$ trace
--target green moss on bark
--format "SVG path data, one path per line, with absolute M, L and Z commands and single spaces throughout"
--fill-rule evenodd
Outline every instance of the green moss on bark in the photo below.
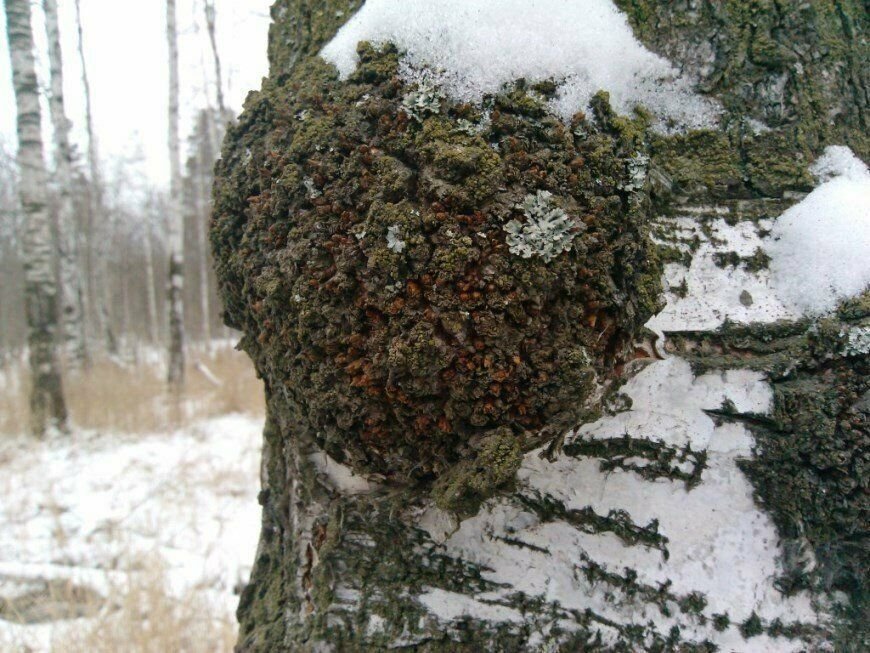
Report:
M 868 102 L 868 29 L 870 18 L 865 4 L 859 0 L 813 0 L 805 2 L 779 2 L 775 0 L 702 0 L 616 0 L 616 4 L 626 12 L 636 33 L 646 45 L 697 74 L 703 91 L 715 96 L 724 104 L 726 125 L 739 124 L 752 117 L 787 136 L 790 152 L 817 153 L 825 144 L 846 144 L 866 160 L 870 154 L 870 141 L 867 134 Z

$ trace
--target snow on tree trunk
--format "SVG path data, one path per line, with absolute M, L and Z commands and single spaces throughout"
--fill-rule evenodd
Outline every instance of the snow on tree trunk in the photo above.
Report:
M 170 162 L 170 192 L 169 247 L 168 304 L 169 326 L 168 381 L 171 386 L 182 387 L 184 383 L 184 326 L 183 281 L 184 262 L 183 255 L 183 209 L 179 122 L 179 94 L 178 41 L 175 0 L 167 0 L 166 5 L 167 27 L 167 36 L 169 51 L 169 126 L 168 139 Z
M 41 437 L 54 428 L 65 429 L 67 416 L 55 338 L 58 326 L 57 289 L 53 266 L 53 242 L 46 198 L 46 174 L 43 150 L 38 82 L 36 72 L 29 0 L 5 0 L 7 32 L 17 110 L 18 164 L 20 173 L 19 194 L 26 223 L 24 236 L 25 296 L 32 389 L 30 403 L 32 433 Z
M 241 343 L 266 383 L 268 406 L 262 473 L 263 527 L 252 578 L 239 602 L 240 651 L 348 651 L 405 648 L 423 651 L 744 651 L 863 650 L 867 647 L 865 530 L 870 356 L 870 262 L 861 233 L 870 205 L 866 160 L 866 14 L 859 3 L 691 2 L 423 1 L 277 0 L 272 10 L 269 78 L 228 135 L 217 176 L 211 236 L 227 324 L 245 332 Z M 569 428 L 534 423 L 538 391 L 554 416 L 580 376 L 583 402 Z M 664 262 L 664 308 L 639 331 L 631 323 L 659 309 L 652 258 Z M 614 231 L 606 230 L 610 208 L 618 217 Z M 850 261 L 849 273 L 837 275 L 838 260 Z M 567 306 L 553 299 L 579 289 Z M 566 111 L 566 97 L 585 104 Z
M 54 155 L 57 192 L 59 200 L 58 222 L 60 261 L 60 308 L 62 332 L 69 364 L 74 369 L 85 365 L 88 356 L 84 328 L 82 279 L 78 267 L 78 244 L 79 238 L 75 217 L 75 209 L 72 194 L 72 160 L 73 156 L 69 139 L 71 124 L 66 115 L 63 86 L 63 62 L 56 0 L 43 0 L 45 16 L 50 68 L 50 86 L 51 90 L 49 104 L 54 134 Z

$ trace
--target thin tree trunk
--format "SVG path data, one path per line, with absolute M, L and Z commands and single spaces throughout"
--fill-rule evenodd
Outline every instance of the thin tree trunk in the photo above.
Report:
M 131 306 L 129 269 L 122 269 L 120 275 L 122 280 L 121 295 L 122 308 L 120 333 L 121 335 L 121 343 L 126 353 L 135 350 L 134 344 L 137 338 L 135 331 L 132 326 L 131 313 Z
M 95 247 L 94 238 L 96 228 L 108 229 L 104 207 L 103 185 L 99 162 L 98 146 L 93 117 L 91 91 L 84 50 L 80 0 L 75 0 L 77 34 L 78 38 L 78 51 L 82 73 L 82 83 L 85 99 L 85 115 L 88 140 L 88 165 L 91 188 L 88 194 L 91 248 Z M 104 339 L 107 350 L 110 354 L 117 354 L 117 339 L 113 329 L 109 310 L 110 298 L 110 285 L 107 267 L 107 253 L 104 248 L 92 258 L 93 266 L 91 273 L 93 288 L 91 299 L 100 333 Z
M 199 284 L 200 306 L 202 321 L 202 337 L 207 346 L 211 340 L 211 310 L 209 276 L 209 253 L 206 235 L 206 224 L 209 220 L 211 215 L 211 206 L 207 171 L 213 162 L 209 153 L 199 152 L 196 163 L 195 179 L 196 210 L 195 215 L 197 240 L 199 260 Z M 208 153 L 208 157 L 203 155 Z
M 216 11 L 213 0 L 205 0 L 204 5 L 207 30 L 209 37 L 215 69 L 215 80 L 217 101 L 220 120 L 223 121 L 226 109 L 223 92 L 223 86 L 221 62 L 216 37 Z
M 143 245 L 145 258 L 146 272 L 146 290 L 148 317 L 148 331 L 151 344 L 156 346 L 159 340 L 159 331 L 155 282 L 154 260 L 150 229 L 146 228 L 143 238 Z
M 204 218 L 197 223 L 197 232 L 201 248 L 200 271 L 201 285 L 200 289 L 201 305 L 203 313 L 203 330 L 204 338 L 208 343 L 211 338 L 210 271 L 208 248 L 204 222 L 211 219 L 211 198 L 204 180 L 213 165 L 220 146 L 218 132 L 224 133 L 226 124 L 226 108 L 223 91 L 223 82 L 221 62 L 216 33 L 216 11 L 213 0 L 204 0 L 205 15 L 214 66 L 217 108 L 217 121 L 213 110 L 209 106 L 208 115 L 209 159 L 199 161 L 200 171 L 202 204 L 206 209 Z
M 170 160 L 170 221 L 169 245 L 170 253 L 168 287 L 169 322 L 168 381 L 171 386 L 179 388 L 184 386 L 184 347 L 183 280 L 183 208 L 179 124 L 179 87 L 178 48 L 175 0 L 166 0 L 167 18 L 167 35 L 169 54 L 169 127 L 168 140 Z
M 53 250 L 51 228 L 45 193 L 46 176 L 42 136 L 42 127 L 29 0 L 5 0 L 7 31 L 17 110 L 18 160 L 21 178 L 19 192 L 26 223 L 24 244 L 25 276 L 25 300 L 29 334 L 28 338 L 32 384 L 30 404 L 32 434 L 42 437 L 52 428 L 66 429 L 67 415 L 55 339 L 58 325 L 57 290 L 52 262 Z
M 44 7 L 50 67 L 51 91 L 49 104 L 54 133 L 54 153 L 56 182 L 59 201 L 58 223 L 59 227 L 61 328 L 69 365 L 73 369 L 81 368 L 87 361 L 87 351 L 84 329 L 82 282 L 78 267 L 78 237 L 75 218 L 75 210 L 72 193 L 72 173 L 73 157 L 69 139 L 71 124 L 66 115 L 63 84 L 63 62 L 59 26 L 57 0 L 43 0 Z

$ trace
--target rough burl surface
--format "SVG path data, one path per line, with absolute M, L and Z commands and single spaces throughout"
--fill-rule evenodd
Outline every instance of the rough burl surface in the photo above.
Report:
M 602 94 L 589 117 L 579 113 L 568 126 L 546 111 L 546 97 L 555 87 L 521 88 L 493 99 L 485 109 L 452 103 L 433 89 L 402 84 L 396 51 L 362 46 L 360 67 L 348 81 L 340 81 L 334 68 L 316 57 L 300 64 L 289 79 L 254 98 L 230 135 L 218 173 L 213 240 L 229 323 L 246 332 L 243 344 L 273 392 L 280 387 L 318 436 L 318 444 L 339 462 L 395 480 L 434 478 L 480 453 L 487 468 L 518 459 L 515 454 L 571 427 L 599 402 L 602 387 L 633 355 L 632 342 L 657 308 L 661 271 L 649 234 L 649 197 L 634 183 L 646 120 L 615 117 Z M 505 225 L 533 219 L 524 201 L 567 220 L 567 250 L 541 254 L 510 247 Z

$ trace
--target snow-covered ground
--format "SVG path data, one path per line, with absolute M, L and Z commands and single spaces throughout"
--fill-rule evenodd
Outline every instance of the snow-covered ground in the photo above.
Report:
M 23 440 L 0 440 L 0 603 L 12 600 L 13 609 L 0 617 L 0 650 L 49 650 L 65 629 L 87 627 L 87 619 L 54 621 L 28 611 L 22 600 L 23 614 L 13 615 L 16 596 L 21 597 L 47 580 L 62 579 L 87 589 L 89 598 L 104 614 L 114 606 L 102 602 L 120 588 L 135 584 L 137 575 L 155 574 L 155 564 L 167 582 L 169 596 L 185 597 L 192 590 L 209 603 L 212 617 L 229 620 L 238 602 L 237 589 L 247 581 L 259 534 L 260 512 L 257 500 L 262 420 L 237 414 L 204 421 L 173 433 L 129 436 L 75 432 L 69 437 L 42 444 Z M 54 616 L 74 616 L 76 607 L 60 603 Z

